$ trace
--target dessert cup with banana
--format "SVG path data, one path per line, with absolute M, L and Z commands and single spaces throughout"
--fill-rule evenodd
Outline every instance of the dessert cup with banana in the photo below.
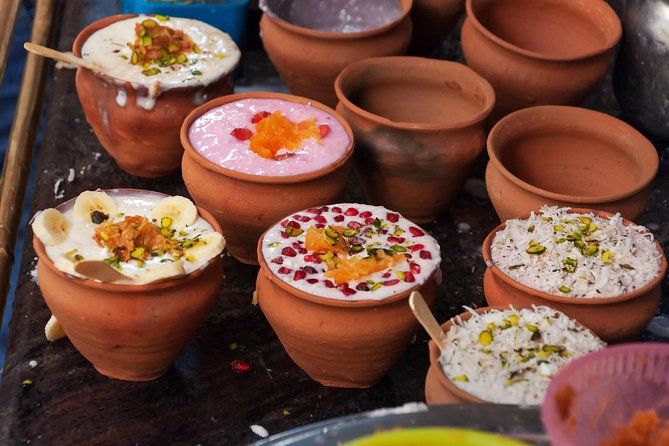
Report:
M 106 191 L 87 191 L 56 208 L 41 211 L 33 218 L 34 246 L 39 258 L 37 270 L 41 292 L 54 316 L 46 329 L 48 339 L 56 339 L 65 334 L 79 351 L 104 375 L 125 380 L 150 380 L 162 375 L 180 353 L 208 312 L 223 281 L 223 273 L 220 255 L 224 249 L 225 241 L 215 220 L 208 212 L 198 208 L 187 198 L 134 189 L 117 189 Z

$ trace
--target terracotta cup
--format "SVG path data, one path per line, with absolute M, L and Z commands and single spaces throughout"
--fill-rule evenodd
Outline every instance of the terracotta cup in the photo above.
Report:
M 184 118 L 207 98 L 213 98 L 233 92 L 232 72 L 205 87 L 184 87 L 170 89 L 162 92 L 155 101 L 155 106 L 149 111 L 137 105 L 137 96 L 146 96 L 147 92 L 145 88 L 137 90 L 130 83 L 118 80 L 107 75 L 78 67 L 76 77 L 76 90 L 86 118 L 104 149 L 112 156 L 121 169 L 135 176 L 150 178 L 165 176 L 178 171 L 183 153 L 183 149 L 179 140 L 179 128 Z M 75 40 L 73 47 L 73 54 L 80 57 L 83 46 L 88 38 L 95 32 L 115 22 L 137 16 L 135 13 L 107 17 L 94 22 L 82 30 Z M 117 95 L 122 88 L 127 94 L 126 104 L 122 106 L 117 103 Z
M 427 405 L 455 404 L 468 403 L 486 403 L 486 401 L 481 399 L 470 393 L 460 388 L 447 377 L 439 361 L 440 351 L 436 344 L 431 340 L 429 344 L 430 366 L 427 373 L 425 387 L 425 394 Z M 509 305 L 483 307 L 475 310 L 479 315 L 493 310 L 509 310 Z M 457 318 L 453 318 L 442 325 L 444 332 L 448 332 Z M 464 321 L 469 320 L 473 315 L 467 311 L 457 316 Z M 528 306 L 523 307 L 514 305 L 515 309 L 526 308 L 532 307 Z M 581 327 L 586 328 L 586 327 L 578 323 Z
M 544 305 L 557 309 L 590 329 L 603 340 L 610 343 L 631 339 L 641 333 L 655 315 L 662 298 L 661 285 L 667 272 L 667 262 L 660 244 L 655 242 L 662 259 L 661 271 L 657 278 L 642 288 L 621 296 L 608 298 L 578 298 L 553 295 L 532 288 L 522 284 L 513 279 L 494 265 L 491 256 L 491 246 L 496 233 L 505 228 L 505 224 L 501 224 L 487 236 L 483 244 L 482 253 L 484 261 L 488 267 L 484 276 L 484 294 L 489 305 L 524 307 L 535 305 Z M 585 213 L 592 212 L 599 217 L 608 218 L 614 214 L 595 210 L 574 208 L 571 213 Z M 635 224 L 625 218 L 624 225 Z M 522 217 L 527 218 L 529 214 Z
M 400 0 L 402 7 L 402 15 L 387 25 L 369 31 L 346 33 L 320 31 L 294 25 L 282 19 L 272 12 L 273 6 L 279 2 L 275 0 L 267 0 L 268 11 L 263 14 L 260 24 L 262 41 L 266 51 L 284 81 L 294 94 L 315 99 L 334 108 L 338 101 L 332 85 L 342 69 L 352 62 L 370 57 L 400 55 L 406 52 L 411 41 L 412 25 L 409 13 L 412 6 L 412 0 Z M 314 11 L 314 18 L 323 12 Z M 365 7 L 365 2 L 360 2 L 361 7 Z
M 148 285 L 123 285 L 103 283 L 69 276 L 58 269 L 47 255 L 44 245 L 34 236 L 33 245 L 38 257 L 37 271 L 40 290 L 50 310 L 57 319 L 75 348 L 102 374 L 111 378 L 132 381 L 148 381 L 162 376 L 181 353 L 211 308 L 224 279 L 222 262 L 220 256 L 215 257 L 202 270 L 198 270 L 184 277 Z M 211 214 L 198 207 L 199 214 L 219 233 L 220 228 Z M 57 207 L 62 211 L 72 206 L 75 200 L 71 200 Z M 129 189 L 119 189 L 106 193 L 143 192 Z
M 412 57 L 368 58 L 349 65 L 336 80 L 335 88 L 340 102 L 337 109 L 348 121 L 353 129 L 358 146 L 355 158 L 356 171 L 369 201 L 398 211 L 411 220 L 420 223 L 429 222 L 450 203 L 469 176 L 471 168 L 483 149 L 486 131 L 484 121 L 494 106 L 495 94 L 489 83 L 464 65 L 452 62 Z
M 256 247 L 261 234 L 282 217 L 298 210 L 323 205 L 335 201 L 345 188 L 350 172 L 349 160 L 353 152 L 354 144 L 353 134 L 347 122 L 338 114 L 327 106 L 305 98 L 280 93 L 250 92 L 222 97 L 211 101 L 194 110 L 184 121 L 181 130 L 181 141 L 185 150 L 182 163 L 182 174 L 187 189 L 198 205 L 210 210 L 219 222 L 226 238 L 228 251 L 242 263 L 257 264 Z M 193 122 L 208 111 L 224 104 L 248 98 L 270 98 L 311 105 L 332 115 L 344 126 L 351 142 L 342 158 L 322 169 L 304 174 L 288 176 L 262 176 L 243 173 L 224 168 L 206 159 L 193 148 L 189 141 L 188 132 Z
M 439 267 L 426 283 L 384 300 L 348 301 L 319 297 L 294 288 L 273 274 L 263 256 L 261 243 L 258 243 L 258 256 L 260 268 L 257 279 L 257 294 L 260 307 L 291 359 L 314 380 L 326 386 L 354 388 L 370 387 L 380 381 L 390 368 L 400 360 L 419 326 L 409 307 L 408 299 L 411 292 L 419 290 L 431 307 L 435 302 L 437 284 L 441 277 Z
M 454 28 L 465 9 L 465 0 L 414 0 L 411 17 L 414 25 L 414 31 L 410 49 L 410 52 L 420 54 L 428 53 L 438 47 L 446 37 Z
M 487 147 L 490 158 L 486 173 L 486 182 L 489 196 L 501 221 L 526 215 L 545 204 L 572 207 L 582 207 L 621 213 L 626 219 L 636 219 L 644 210 L 651 191 L 652 182 L 659 168 L 659 158 L 653 144 L 640 133 L 623 121 L 597 111 L 565 106 L 541 106 L 514 112 L 498 122 L 489 134 Z
M 620 39 L 622 30 L 618 16 L 604 0 L 466 0 L 467 18 L 462 29 L 461 42 L 467 65 L 486 78 L 493 86 L 497 95 L 497 104 L 494 114 L 497 118 L 515 110 L 535 105 L 550 104 L 576 105 L 603 79 L 612 62 L 613 49 Z

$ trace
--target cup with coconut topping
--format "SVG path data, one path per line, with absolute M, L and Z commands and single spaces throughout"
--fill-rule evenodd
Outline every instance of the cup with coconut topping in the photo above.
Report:
M 313 379 L 324 385 L 340 387 L 368 387 L 377 383 L 401 357 L 418 326 L 407 303 L 411 292 L 420 290 L 430 305 L 434 303 L 437 282 L 441 279 L 439 244 L 428 233 L 397 213 L 382 207 L 345 203 L 307 209 L 288 216 L 268 229 L 258 243 L 258 258 L 261 266 L 257 281 L 257 297 L 260 307 L 291 358 Z
M 47 339 L 53 340 L 66 335 L 77 349 L 104 375 L 123 380 L 143 381 L 160 377 L 181 352 L 212 306 L 224 278 L 220 256 L 225 244 L 218 224 L 208 212 L 198 208 L 187 198 L 134 189 L 116 189 L 107 191 L 87 191 L 60 206 L 40 211 L 32 220 L 33 244 L 39 259 L 37 268 L 40 290 L 53 316 L 46 328 Z
M 259 237 L 265 230 L 282 217 L 300 209 L 321 206 L 335 200 L 344 191 L 349 175 L 354 143 L 352 132 L 347 122 L 332 109 L 309 99 L 280 93 L 250 92 L 226 96 L 209 102 L 191 113 L 183 123 L 181 137 L 185 149 L 182 171 L 185 184 L 198 205 L 211 210 L 219 222 L 228 241 L 228 249 L 233 256 L 244 263 L 257 264 L 256 249 Z
M 544 206 L 541 210 L 523 218 L 509 220 L 494 230 L 483 243 L 483 256 L 488 268 L 484 277 L 484 291 L 489 305 L 514 305 L 522 307 L 534 304 L 550 305 L 582 323 L 608 342 L 618 341 L 638 335 L 648 324 L 658 308 L 661 298 L 661 283 L 666 273 L 667 265 L 662 248 L 647 228 L 635 224 L 616 214 L 599 211 Z
M 232 93 L 232 74 L 239 62 L 241 53 L 230 37 L 225 33 L 203 22 L 183 18 L 127 14 L 108 17 L 90 24 L 77 36 L 72 53 L 101 68 L 97 71 L 79 68 L 76 77 L 77 92 L 87 120 L 101 143 L 122 169 L 133 175 L 144 177 L 156 177 L 168 175 L 179 170 L 183 150 L 179 141 L 179 129 L 183 120 L 192 110 L 212 98 Z
M 550 381 L 560 368 L 573 359 L 605 347 L 605 343 L 589 330 L 555 309 L 544 306 L 535 306 L 530 308 L 516 309 L 512 307 L 486 307 L 475 311 L 471 309 L 445 323 L 442 327 L 446 334 L 444 351 L 440 351 L 434 341 L 430 342 L 430 368 L 427 375 L 425 391 L 427 404 L 480 403 L 538 405 L 542 402 Z

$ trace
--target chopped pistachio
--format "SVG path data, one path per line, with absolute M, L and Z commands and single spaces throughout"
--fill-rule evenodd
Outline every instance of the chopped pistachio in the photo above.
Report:
M 479 343 L 484 346 L 490 345 L 493 342 L 494 338 L 492 332 L 488 330 L 483 330 L 479 335 Z
M 536 244 L 530 247 L 525 251 L 529 254 L 537 255 L 542 254 L 546 251 L 546 247 L 543 246 L 539 244 Z
M 571 288 L 570 288 L 565 285 L 563 285 L 558 288 L 561 293 L 567 294 L 571 292 Z
M 468 375 L 462 374 L 454 377 L 453 380 L 457 382 L 470 382 L 467 376 Z

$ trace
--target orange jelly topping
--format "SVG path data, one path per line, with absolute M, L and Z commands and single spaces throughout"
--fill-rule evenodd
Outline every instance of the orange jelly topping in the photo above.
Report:
M 308 250 L 325 253 L 319 257 L 329 266 L 325 276 L 333 280 L 336 284 L 340 284 L 359 279 L 388 268 L 407 260 L 406 256 L 402 254 L 390 253 L 383 249 L 368 250 L 369 256 L 365 257 L 359 257 L 349 256 L 350 248 L 345 240 L 345 233 L 348 229 L 337 226 L 331 226 L 327 228 L 316 228 L 312 226 L 308 229 L 305 239 L 305 246 Z M 341 236 L 332 237 L 335 233 Z
M 262 157 L 272 159 L 280 159 L 293 155 L 289 153 L 300 148 L 305 139 L 314 138 L 320 141 L 320 129 L 316 124 L 314 118 L 296 123 L 285 117 L 280 111 L 277 111 L 259 121 L 256 125 L 256 134 L 250 139 L 250 149 Z M 286 153 L 277 154 L 282 150 L 286 150 Z
M 132 258 L 139 260 L 146 259 L 151 256 L 151 252 L 159 250 L 169 252 L 174 252 L 179 251 L 178 243 L 162 235 L 159 227 L 153 224 L 143 216 L 126 216 L 124 220 L 116 223 L 105 222 L 99 225 L 95 231 L 94 238 L 99 246 L 108 248 L 112 252 L 120 257 L 120 261 L 126 262 Z M 136 248 L 145 248 L 140 251 L 140 255 L 137 255 Z
M 669 444 L 669 422 L 662 422 L 654 410 L 648 410 L 646 411 L 637 411 L 627 426 L 622 427 L 616 430 L 616 434 L 614 438 L 604 442 L 602 446 L 664 446 Z

